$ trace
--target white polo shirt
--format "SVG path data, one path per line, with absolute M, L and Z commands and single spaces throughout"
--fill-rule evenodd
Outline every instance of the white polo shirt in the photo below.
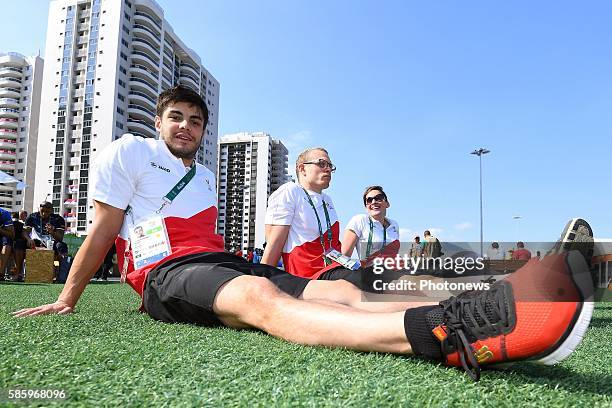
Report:
M 366 259 L 366 252 L 370 230 L 372 230 L 372 246 L 368 257 L 377 252 L 381 251 L 384 239 L 384 228 L 382 223 L 372 218 L 367 214 L 358 214 L 351 218 L 345 229 L 355 233 L 359 239 L 356 247 L 360 259 Z M 394 220 L 386 218 L 390 225 L 386 229 L 386 246 L 385 255 L 395 256 L 399 248 L 399 228 L 398 223 Z M 394 249 L 394 254 L 387 253 Z
M 305 191 L 302 187 L 294 182 L 288 182 L 281 186 L 269 197 L 265 220 L 266 225 L 290 225 L 288 237 L 282 252 L 283 263 L 286 271 L 294 275 L 309 278 L 315 278 L 326 268 L 323 256 L 323 246 L 327 249 L 331 247 L 339 251 L 341 246 L 339 239 L 339 223 L 336 211 L 331 198 L 327 194 L 307 191 L 314 206 L 310 204 Z M 328 225 L 323 207 L 324 203 L 327 209 L 332 238 L 330 243 L 328 235 Z M 320 231 L 315 211 L 319 218 L 321 226 Z M 321 243 L 321 236 L 323 240 L 323 245 Z
M 123 210 L 130 205 L 135 223 L 154 214 L 161 206 L 163 198 L 188 171 L 181 160 L 171 153 L 163 140 L 147 139 L 127 134 L 108 145 L 101 153 L 94 164 L 92 175 L 92 199 Z M 217 213 L 216 189 L 214 175 L 205 167 L 196 163 L 196 173 L 193 178 L 171 203 L 164 208 L 162 214 L 164 218 L 172 252 L 167 258 L 134 271 L 131 254 L 128 254 L 128 282 L 141 296 L 146 274 L 158 264 L 179 256 L 203 252 L 224 252 L 224 239 L 215 232 Z M 123 268 L 125 248 L 132 219 L 130 215 L 126 215 L 116 244 L 119 268 Z

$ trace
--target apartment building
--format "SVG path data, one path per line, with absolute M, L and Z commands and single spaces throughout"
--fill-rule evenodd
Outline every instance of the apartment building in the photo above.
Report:
M 224 235 L 226 249 L 232 251 L 239 249 L 245 251 L 249 248 L 262 248 L 265 238 L 265 214 L 268 197 L 281 185 L 290 180 L 288 172 L 288 151 L 281 141 L 273 139 L 269 134 L 261 132 L 253 133 L 244 132 L 225 135 L 219 139 L 218 195 L 219 204 L 218 225 L 218 233 Z
M 39 121 L 39 111 L 44 63 L 43 59 L 38 56 L 27 57 L 16 52 L 0 53 L 0 170 L 23 182 L 23 185 L 12 184 L 0 184 L 0 207 L 10 211 L 16 211 L 24 209 L 32 213 L 35 179 L 35 166 Z
M 216 158 L 219 104 L 219 83 L 203 65 L 200 57 L 179 38 L 165 19 L 163 10 L 154 0 L 55 0 L 50 3 L 45 56 L 46 60 L 41 101 L 41 111 L 36 168 L 35 202 L 50 200 L 57 213 L 64 215 L 69 232 L 85 233 L 95 216 L 90 198 L 90 184 L 89 169 L 105 146 L 126 133 L 147 137 L 156 138 L 154 119 L 157 96 L 162 91 L 179 84 L 189 87 L 204 97 L 210 111 L 210 118 L 196 160 L 215 172 L 217 168 Z

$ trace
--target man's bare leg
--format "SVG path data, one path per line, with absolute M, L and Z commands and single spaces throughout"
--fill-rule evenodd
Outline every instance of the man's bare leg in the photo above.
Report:
M 361 290 L 351 283 L 343 279 L 331 281 L 329 280 L 314 280 L 308 283 L 300 299 L 332 302 L 371 312 L 394 312 L 422 306 L 436 305 L 440 302 L 434 301 L 410 301 L 406 302 L 364 301 L 364 294 Z
M 318 345 L 332 347 L 342 347 L 355 350 L 410 354 L 412 350 L 404 330 L 404 311 L 388 313 L 374 313 L 340 305 L 327 304 L 293 298 L 282 292 L 272 283 L 264 278 L 249 276 L 240 276 L 223 285 L 216 296 L 213 307 L 215 313 L 226 326 L 236 328 L 258 328 L 273 336 L 295 343 L 307 345 Z

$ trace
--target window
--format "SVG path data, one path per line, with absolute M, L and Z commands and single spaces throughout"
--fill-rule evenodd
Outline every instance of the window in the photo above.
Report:
M 123 130 L 124 129 L 124 125 L 121 122 L 117 121 L 116 122 L 116 127 Z
M 125 113 L 124 110 L 119 107 L 118 106 L 116 110 L 120 115 L 124 116 Z
M 117 98 L 122 101 L 125 101 L 125 96 L 119 93 L 118 92 Z
M 119 85 L 124 88 L 126 87 L 126 83 L 123 80 L 119 79 L 118 82 Z
M 127 28 L 125 24 L 124 24 L 122 28 L 125 33 L 129 35 L 130 33 L 129 29 Z

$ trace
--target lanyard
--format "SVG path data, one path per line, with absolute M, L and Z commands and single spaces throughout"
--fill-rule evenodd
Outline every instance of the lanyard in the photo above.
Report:
M 323 237 L 324 236 L 320 219 L 313 202 L 310 196 L 307 191 L 303 188 L 309 203 L 314 211 L 317 220 L 319 231 L 319 237 L 323 252 L 322 257 L 323 257 L 325 266 L 331 265 L 331 261 L 325 255 L 326 250 Z M 323 199 L 323 207 L 326 220 L 328 240 L 330 247 L 332 242 L 332 229 L 328 212 L 326 204 Z
M 196 173 L 195 161 L 192 165 L 190 169 L 177 183 L 163 198 L 163 202 L 161 206 L 157 211 L 158 215 L 162 211 L 165 206 L 172 203 L 172 202 L 194 177 Z
M 162 199 L 162 204 L 156 212 L 157 214 L 161 213 L 165 206 L 171 204 L 172 202 L 194 177 L 196 173 L 195 161 L 191 166 L 190 169 L 175 185 Z M 128 214 L 132 215 L 132 223 L 133 221 L 132 208 L 128 205 L 125 211 L 127 215 Z
M 369 258 L 372 247 L 372 241 L 374 224 L 373 223 L 371 217 L 368 217 L 370 229 L 369 228 L 369 233 L 367 246 L 365 258 Z M 383 228 L 383 243 L 381 249 L 382 250 L 386 245 L 386 229 L 383 222 L 381 224 Z

